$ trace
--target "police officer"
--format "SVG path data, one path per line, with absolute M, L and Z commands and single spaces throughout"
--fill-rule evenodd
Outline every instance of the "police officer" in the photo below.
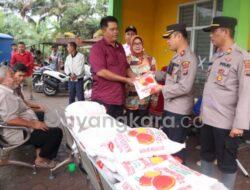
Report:
M 220 181 L 229 189 L 233 189 L 236 176 L 237 166 L 236 159 L 239 136 L 241 138 L 244 129 L 249 129 L 250 105 L 250 100 L 249 96 L 250 92 L 250 58 L 249 53 L 239 48 L 235 43 L 233 38 L 235 26 L 237 25 L 237 19 L 230 17 L 215 17 L 210 27 L 202 29 L 206 32 L 211 32 L 211 40 L 213 44 L 217 49 L 216 53 L 213 56 L 208 71 L 208 77 L 205 86 L 203 95 L 202 118 L 204 125 L 201 129 L 201 172 L 212 177 L 213 167 L 213 161 L 217 159 L 218 168 L 222 173 Z
M 196 56 L 192 53 L 188 44 L 186 26 L 183 24 L 174 24 L 167 26 L 167 32 L 163 36 L 167 41 L 170 50 L 176 52 L 169 65 L 166 73 L 160 71 L 156 72 L 156 80 L 158 81 L 165 80 L 165 85 L 157 88 L 156 92 L 162 90 L 164 98 L 164 109 L 163 116 L 162 120 L 163 130 L 171 140 L 182 143 L 184 143 L 186 139 L 186 128 L 189 126 L 190 116 L 192 112 L 194 101 L 194 84 L 197 68 L 197 61 Z M 185 162 L 185 149 L 176 154 L 181 160 Z

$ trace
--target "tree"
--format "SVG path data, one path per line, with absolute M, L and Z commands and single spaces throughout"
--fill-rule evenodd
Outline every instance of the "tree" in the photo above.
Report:
M 98 29 L 100 17 L 107 15 L 108 0 L 96 0 L 94 4 L 92 0 L 15 0 L 17 1 L 9 0 L 0 1 L 0 6 L 4 7 L 4 16 L 0 17 L 0 31 L 13 35 L 16 40 L 22 40 L 28 43 L 30 43 L 53 40 L 59 34 L 63 35 L 66 32 L 71 32 L 83 38 L 91 38 L 93 33 Z
M 0 33 L 3 33 L 4 31 L 4 15 L 2 11 L 0 9 Z

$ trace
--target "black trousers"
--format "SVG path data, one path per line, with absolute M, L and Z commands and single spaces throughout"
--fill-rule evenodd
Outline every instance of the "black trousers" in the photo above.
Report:
M 56 157 L 59 148 L 62 140 L 63 134 L 62 130 L 59 128 L 48 128 L 50 129 L 46 132 L 41 130 L 34 130 L 31 134 L 31 136 L 28 142 L 26 143 L 29 144 L 33 145 L 37 148 L 40 148 L 41 150 L 40 155 L 38 156 L 45 158 L 50 159 L 50 160 Z
M 124 115 L 124 106 L 122 105 L 115 105 L 103 103 L 101 100 L 92 100 L 99 103 L 104 106 L 105 106 L 106 110 L 107 110 L 107 114 L 108 114 L 114 118 L 116 119 L 118 118 L 122 118 Z
M 189 116 L 187 115 L 182 115 L 167 111 L 164 111 L 162 120 L 163 132 L 167 135 L 169 139 L 176 142 L 183 143 L 186 141 L 187 135 L 187 127 L 189 123 Z M 183 149 L 172 156 L 178 156 L 185 164 L 186 154 L 186 149 Z
M 140 109 L 136 110 L 131 110 L 127 109 L 126 112 L 127 121 L 127 125 L 131 127 L 131 128 L 140 127 L 146 127 L 146 124 L 143 119 L 144 117 L 148 117 L 149 116 L 149 112 L 148 109 L 144 110 Z
M 240 138 L 238 137 L 231 138 L 229 135 L 230 134 L 230 130 L 222 129 L 210 126 L 205 124 L 201 129 L 200 139 L 201 145 L 201 159 L 204 160 L 208 162 L 213 162 L 216 158 L 217 160 L 218 167 L 222 172 L 227 173 L 235 173 L 237 170 L 237 162 L 236 164 L 237 152 L 238 146 L 240 142 Z

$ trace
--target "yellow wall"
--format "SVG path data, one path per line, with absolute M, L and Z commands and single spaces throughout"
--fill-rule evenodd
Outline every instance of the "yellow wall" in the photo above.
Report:
M 137 29 L 139 34 L 144 40 L 145 45 L 145 49 L 148 53 L 156 58 L 158 67 L 159 69 L 168 64 L 170 60 L 173 55 L 173 53 L 167 50 L 167 46 L 165 40 L 161 37 L 165 30 L 167 25 L 172 24 L 177 22 L 178 6 L 179 4 L 189 2 L 193 0 L 123 0 L 122 9 L 122 34 L 124 39 L 124 32 L 125 28 L 129 25 L 134 25 Z
M 122 9 L 122 29 L 121 31 L 123 35 L 122 34 L 123 43 L 125 42 L 124 39 L 124 32 L 126 27 L 130 25 L 134 25 L 137 29 L 139 34 L 144 40 L 145 49 L 149 52 L 152 52 L 153 47 L 151 44 L 153 40 L 154 28 L 154 22 L 155 18 L 154 17 L 156 4 L 154 0 L 123 0 Z

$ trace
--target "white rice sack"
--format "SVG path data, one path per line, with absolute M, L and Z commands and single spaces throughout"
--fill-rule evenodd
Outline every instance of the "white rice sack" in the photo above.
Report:
M 113 156 L 108 149 L 106 149 L 103 145 L 113 139 L 117 133 L 126 130 L 127 126 L 119 122 L 110 116 L 106 114 L 105 107 L 96 102 L 86 101 L 76 102 L 68 106 L 65 111 L 67 126 L 69 127 L 78 143 L 82 145 L 85 149 L 86 153 L 93 157 L 99 155 L 104 157 L 113 158 Z
M 120 134 L 120 130 L 123 130 L 124 125 L 120 123 L 118 126 L 112 123 L 117 122 L 113 117 L 106 115 L 104 116 L 100 116 L 101 121 L 99 125 L 98 123 L 98 127 L 92 127 L 82 130 L 77 131 L 73 131 L 74 135 L 78 142 L 79 143 L 85 148 L 86 153 L 93 157 L 94 156 L 99 156 L 113 160 L 114 156 L 112 152 L 107 148 L 106 144 L 114 139 L 119 132 Z M 107 121 L 102 121 L 104 120 L 101 120 L 106 118 L 110 119 Z
M 143 158 L 136 160 L 132 161 L 118 162 L 114 162 L 115 168 L 116 166 L 116 171 L 125 179 L 130 176 L 134 175 L 136 172 L 147 169 L 162 163 L 163 162 L 168 159 L 176 159 L 169 155 L 163 155 L 161 156 L 155 156 L 147 158 Z
M 121 190 L 162 190 L 166 189 L 177 190 L 183 189 L 198 190 L 202 189 L 207 190 L 214 190 L 214 187 L 220 187 L 220 190 L 225 190 L 224 185 L 217 185 L 220 183 L 215 179 L 211 178 L 201 174 L 181 164 L 177 161 L 173 159 L 168 159 L 160 164 L 147 169 L 142 171 L 137 172 L 135 175 L 129 177 L 122 182 L 116 185 L 116 189 Z
M 181 144 L 170 140 L 165 134 L 165 133 L 160 130 L 153 128 L 138 128 L 136 129 L 130 129 L 125 132 L 121 133 L 117 133 L 114 139 L 109 141 L 106 145 L 106 148 L 113 154 L 116 161 L 119 162 L 138 160 L 138 159 L 161 155 L 172 154 L 176 153 L 185 148 L 185 144 Z M 108 157 L 109 155 L 103 156 Z
M 110 160 L 110 159 L 103 157 L 99 156 L 95 159 L 97 160 L 95 161 L 103 165 L 107 168 L 112 172 L 114 173 L 117 172 L 117 171 L 114 160 Z
M 103 129 L 89 128 L 77 134 L 75 134 L 75 136 L 78 142 L 84 147 L 87 154 L 93 157 L 98 155 L 103 157 L 109 156 L 108 158 L 110 159 L 114 158 L 111 156 L 113 156 L 107 148 L 103 147 L 103 144 L 111 139 L 113 139 L 115 136 L 117 132 L 116 130 L 108 129 Z
M 106 114 L 106 110 L 104 106 L 96 102 L 90 101 L 78 101 L 71 104 L 66 108 L 66 112 L 71 115 L 84 115 L 88 116 L 95 115 L 101 115 Z
M 74 132 L 78 133 L 80 131 L 78 130 L 83 130 L 90 127 L 100 127 L 94 122 L 100 118 L 101 117 L 106 115 L 106 110 L 104 106 L 99 104 L 100 103 L 89 101 L 77 101 L 79 102 L 75 102 L 66 107 L 65 111 L 65 115 L 67 124 Z
M 104 176 L 103 177 L 108 180 L 113 184 L 123 181 L 123 178 L 117 173 L 113 171 L 106 167 L 106 166 L 100 159 L 96 159 L 96 161 L 95 161 L 98 168 L 98 169 L 102 171 Z

